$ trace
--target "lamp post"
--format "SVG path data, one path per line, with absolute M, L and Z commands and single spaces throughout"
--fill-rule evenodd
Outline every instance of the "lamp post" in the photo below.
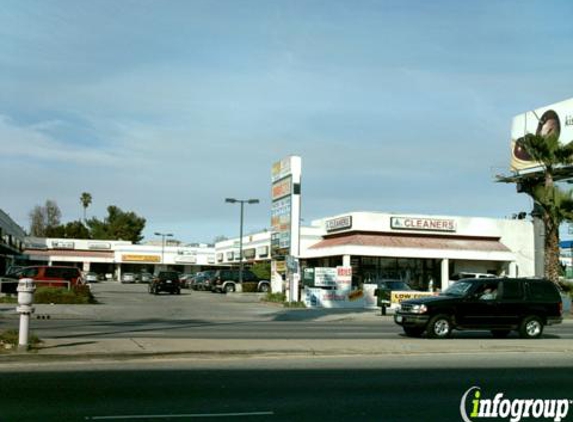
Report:
M 243 276 L 243 231 L 244 209 L 244 203 L 251 204 L 258 204 L 260 201 L 257 199 L 253 199 L 243 200 L 232 198 L 226 198 L 225 201 L 227 203 L 240 203 L 240 228 L 239 251 L 239 259 L 240 263 L 239 270 L 239 284 L 242 284 Z
M 161 260 L 162 267 L 164 264 L 164 256 L 165 242 L 165 238 L 167 237 L 171 237 L 174 235 L 171 233 L 165 233 L 155 232 L 156 237 L 157 236 L 161 236 L 162 240 Z

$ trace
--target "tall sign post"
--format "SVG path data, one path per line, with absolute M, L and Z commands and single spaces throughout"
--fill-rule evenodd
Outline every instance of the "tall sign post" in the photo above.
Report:
M 271 267 L 273 275 L 272 286 L 273 292 L 282 292 L 286 290 L 287 300 L 291 302 L 299 300 L 298 290 L 298 258 L 300 254 L 300 220 L 301 198 L 301 156 L 289 156 L 273 164 L 271 174 L 271 180 L 272 184 L 271 193 Z

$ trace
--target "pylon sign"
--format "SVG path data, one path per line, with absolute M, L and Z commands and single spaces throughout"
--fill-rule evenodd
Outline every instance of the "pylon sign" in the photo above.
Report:
M 271 180 L 272 184 L 271 193 L 271 257 L 274 259 L 283 259 L 287 254 L 298 258 L 300 250 L 300 219 L 301 197 L 301 157 L 297 156 L 289 156 L 273 164 L 271 174 Z

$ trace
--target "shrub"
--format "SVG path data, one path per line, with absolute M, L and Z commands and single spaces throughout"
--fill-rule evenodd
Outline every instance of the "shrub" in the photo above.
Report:
M 97 303 L 88 286 L 81 285 L 79 286 L 75 286 L 70 290 L 54 287 L 39 287 L 34 294 L 34 303 L 41 304 L 90 304 Z

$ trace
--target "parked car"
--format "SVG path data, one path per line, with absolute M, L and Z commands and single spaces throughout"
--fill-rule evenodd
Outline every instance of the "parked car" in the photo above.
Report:
M 211 290 L 211 282 L 213 277 L 216 272 L 215 270 L 207 270 L 196 273 L 193 277 L 187 279 L 187 282 L 190 289 L 195 290 L 207 291 Z
M 231 269 L 229 270 L 217 270 L 214 274 L 210 282 L 212 291 L 230 293 L 235 292 L 239 283 L 239 269 Z M 249 284 L 253 285 L 255 291 L 262 292 L 266 292 L 270 291 L 270 281 L 258 278 L 251 270 L 243 270 L 242 279 L 243 286 Z
M 6 275 L 6 279 L 11 279 L 15 281 L 11 283 L 6 281 L 2 281 L 2 293 L 16 293 L 16 289 L 18 284 L 18 280 L 24 278 L 29 278 L 33 280 L 37 287 L 57 287 L 70 288 L 84 283 L 81 272 L 77 267 L 67 266 L 29 266 L 12 273 Z
M 196 273 L 185 273 L 180 276 L 181 287 L 184 288 L 190 288 L 191 281 L 194 276 L 195 278 Z
M 139 282 L 142 283 L 150 283 L 153 279 L 153 274 L 146 272 L 141 272 L 139 276 Z
M 517 330 L 521 338 L 540 338 L 545 325 L 561 323 L 563 307 L 562 300 L 559 290 L 555 284 L 545 279 L 495 278 L 461 279 L 438 296 L 415 299 L 404 301 L 394 315 L 395 322 L 402 327 L 407 336 L 420 336 L 425 331 L 429 338 L 448 338 L 453 329 L 463 330 L 468 329 L 490 330 L 493 336 L 499 338 L 505 337 L 513 330 Z
M 121 283 L 134 283 L 136 282 L 136 278 L 134 273 L 126 272 L 128 273 L 123 273 L 121 277 Z
M 94 283 L 99 281 L 99 277 L 97 273 L 93 272 L 89 272 L 85 274 L 85 282 L 90 283 Z
M 155 277 L 149 285 L 148 289 L 148 293 L 157 295 L 163 291 L 167 291 L 171 294 L 181 294 L 181 289 L 180 282 L 178 273 L 174 271 L 162 271 Z

